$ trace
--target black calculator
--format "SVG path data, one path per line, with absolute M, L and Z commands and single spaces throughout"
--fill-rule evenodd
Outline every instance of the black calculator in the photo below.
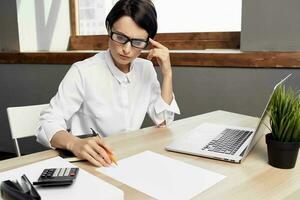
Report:
M 74 181 L 75 180 L 79 170 L 79 168 L 51 168 L 47 169 L 44 169 L 38 180 L 39 181 L 33 182 L 33 185 L 44 186 L 62 186 L 71 185 Z

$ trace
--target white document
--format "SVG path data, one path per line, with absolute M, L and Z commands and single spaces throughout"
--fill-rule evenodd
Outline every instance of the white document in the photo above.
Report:
M 114 166 L 107 168 L 98 168 L 97 171 L 98 171 L 151 196 L 157 199 L 166 200 L 183 200 L 190 199 L 200 193 L 222 180 L 225 176 L 176 160 L 150 151 L 146 151 L 119 161 L 118 162 L 118 166 Z
M 118 200 L 123 199 L 123 191 L 115 187 L 92 175 L 81 169 L 80 168 L 77 177 L 75 181 L 72 185 L 63 187 L 35 187 L 43 200 L 57 200 L 61 199 L 66 200 L 84 200 L 82 199 L 90 200 L 97 199 L 114 200 Z M 54 168 L 73 167 L 77 167 L 59 157 L 55 157 L 50 159 L 49 159 L 32 164 L 22 167 L 0 173 L 0 182 L 8 179 L 13 180 L 19 179 L 25 173 L 31 183 L 37 180 L 40 175 L 45 168 Z

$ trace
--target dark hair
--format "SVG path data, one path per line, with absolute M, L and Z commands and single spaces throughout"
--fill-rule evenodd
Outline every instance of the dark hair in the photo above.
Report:
M 110 32 L 113 25 L 117 20 L 123 16 L 127 16 L 131 17 L 134 22 L 140 27 L 146 30 L 150 38 L 154 38 L 156 34 L 157 30 L 157 14 L 154 5 L 151 1 L 152 0 L 119 0 L 114 6 L 109 13 L 107 17 L 105 22 L 108 32 Z

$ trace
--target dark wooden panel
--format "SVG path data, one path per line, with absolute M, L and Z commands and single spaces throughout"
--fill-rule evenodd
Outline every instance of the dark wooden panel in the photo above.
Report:
M 77 0 L 69 0 L 70 16 L 70 21 L 71 35 L 74 36 L 78 34 L 78 19 L 77 10 L 78 12 L 77 5 Z
M 94 55 L 95 53 L 90 52 L 86 52 L 82 53 L 82 52 L 78 53 L 76 52 L 72 53 L 68 52 L 63 52 L 53 53 L 55 52 L 48 53 L 42 52 L 40 53 L 0 53 L 0 63 L 3 64 L 55 64 L 73 64 L 73 63 L 78 61 L 83 60 Z
M 240 32 L 203 32 L 201 33 L 160 33 L 156 35 L 155 40 L 160 42 L 171 50 L 189 50 L 193 49 L 197 50 L 202 49 L 239 49 L 240 45 Z M 102 50 L 107 49 L 108 36 L 104 35 L 95 35 L 93 36 L 71 36 L 69 42 L 69 50 Z
M 184 32 L 186 33 L 158 33 L 155 38 L 161 41 L 165 41 L 188 40 L 215 40 L 224 41 L 224 40 L 228 41 L 239 40 L 240 38 L 240 32 L 188 32 L 190 33 Z
M 215 67 L 250 67 L 254 68 L 258 67 L 267 68 L 300 68 L 300 52 L 243 52 L 239 53 L 170 53 L 171 61 L 173 66 L 181 66 L 204 67 L 208 66 Z M 92 56 L 98 52 L 82 52 L 77 51 L 73 52 L 57 52 L 47 53 L 43 52 L 39 53 L 0 53 L 0 63 L 3 64 L 50 64 L 72 64 L 76 62 Z M 142 53 L 141 57 L 146 58 L 147 53 Z M 155 59 L 153 59 L 154 64 L 157 65 L 157 63 L 155 63 Z
M 108 48 L 108 36 L 100 35 L 95 35 L 93 36 L 71 36 L 69 42 L 69 49 L 72 50 L 104 50 Z
M 300 52 L 287 53 L 283 52 L 249 52 L 245 53 L 189 53 L 171 54 L 172 65 L 195 66 L 205 66 L 228 67 L 250 67 L 254 68 L 258 67 L 269 68 L 300 68 Z

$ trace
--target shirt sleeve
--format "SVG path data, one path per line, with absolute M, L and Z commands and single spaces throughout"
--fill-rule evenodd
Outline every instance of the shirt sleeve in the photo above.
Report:
M 161 95 L 161 89 L 160 84 L 157 78 L 155 71 L 154 70 L 155 76 L 155 77 L 153 81 L 152 80 L 151 93 L 150 104 L 149 104 L 147 113 L 155 124 L 159 125 L 165 121 L 166 125 L 170 124 L 174 119 L 175 112 L 176 114 L 180 114 L 180 111 L 176 101 L 174 93 L 173 92 L 173 97 L 172 101 L 169 106 L 162 98 Z
M 60 84 L 57 93 L 51 100 L 48 108 L 43 111 L 40 116 L 39 122 L 36 135 L 37 137 L 37 141 L 42 144 L 51 148 L 53 148 L 50 143 L 51 140 L 55 133 L 61 130 L 67 130 L 67 121 L 72 117 L 74 113 L 78 111 L 83 101 L 84 93 L 84 86 L 82 76 L 79 71 L 79 70 L 75 63 L 69 70 Z

